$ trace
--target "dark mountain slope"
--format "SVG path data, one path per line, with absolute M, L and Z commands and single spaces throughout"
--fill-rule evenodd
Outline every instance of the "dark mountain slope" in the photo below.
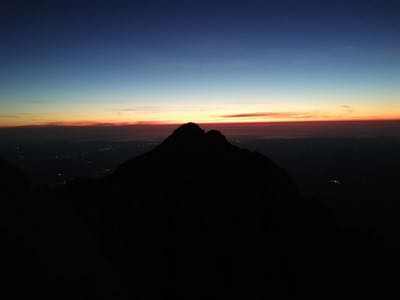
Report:
M 232 145 L 217 131 L 205 132 L 195 124 L 188 123 L 182 126 L 152 151 L 124 163 L 110 176 L 102 180 L 77 183 L 68 187 L 69 198 L 75 199 L 79 213 L 97 236 L 103 252 L 126 277 L 128 285 L 133 283 L 138 294 L 148 299 L 170 296 L 176 298 L 195 299 L 214 295 L 218 298 L 240 298 L 255 299 L 259 296 L 270 296 L 279 297 L 296 293 L 300 280 L 308 284 L 308 278 L 312 275 L 315 284 L 318 280 L 312 273 L 331 264 L 331 260 L 303 266 L 303 255 L 319 257 L 325 253 L 327 243 L 333 243 L 334 224 L 325 208 L 314 203 L 303 201 L 298 194 L 296 186 L 285 172 L 264 156 Z
M 61 195 L 47 190 L 37 191 L 31 190 L 25 175 L 15 167 L 0 159 L 0 231 L 1 235 L 0 260 L 0 299 L 23 299 L 27 298 L 52 299 L 126 299 L 126 294 L 121 288 L 118 275 L 113 271 L 108 261 L 99 255 L 96 244 L 86 226 L 66 202 L 60 201 Z
M 140 249 L 146 253 L 155 249 L 159 252 L 151 256 L 141 255 L 141 263 L 145 262 L 143 275 L 150 264 L 155 268 L 146 275 L 153 279 L 148 282 L 157 286 L 165 284 L 165 293 L 174 292 L 178 296 L 195 299 L 196 294 L 206 296 L 215 293 L 227 297 L 256 295 L 267 288 L 271 294 L 286 294 L 289 281 L 287 270 L 280 266 L 287 263 L 280 255 L 281 248 L 268 246 L 262 239 L 267 238 L 264 233 L 272 230 L 279 231 L 280 227 L 288 223 L 281 219 L 289 216 L 280 212 L 291 203 L 298 200 L 296 188 L 285 173 L 265 157 L 233 146 L 217 131 L 205 132 L 194 124 L 186 124 L 178 129 L 159 146 L 150 152 L 125 163 L 108 179 L 112 187 L 125 195 L 131 195 L 131 186 L 136 187 L 132 199 L 128 200 L 134 207 L 127 218 L 129 231 L 142 228 L 144 235 L 139 238 L 140 242 L 153 246 Z M 158 279 L 157 270 L 164 264 L 166 273 Z M 270 236 L 271 242 L 278 243 L 277 237 Z M 132 248 L 139 249 L 133 243 Z
M 189 123 L 180 127 L 162 143 L 150 152 L 132 159 L 123 164 L 110 176 L 100 179 L 77 180 L 54 190 L 17 192 L 14 199 L 20 199 L 26 215 L 22 218 L 15 214 L 8 218 L 5 227 L 13 232 L 21 233 L 27 243 L 10 249 L 6 254 L 12 258 L 12 250 L 34 249 L 47 268 L 38 282 L 43 284 L 48 276 L 49 296 L 68 288 L 65 299 L 75 294 L 91 299 L 121 298 L 124 294 L 133 299 L 248 299 L 285 298 L 289 296 L 316 296 L 324 298 L 344 295 L 381 295 L 393 286 L 387 265 L 395 256 L 385 252 L 366 236 L 337 227 L 334 219 L 329 210 L 316 201 L 302 199 L 288 174 L 265 156 L 231 145 L 219 131 L 205 132 L 195 124 Z M 13 223 L 22 223 L 21 229 L 14 231 Z M 21 254 L 27 262 L 35 261 L 26 254 Z M 8 212 L 15 208 L 13 204 L 3 210 Z M 28 230 L 32 226 L 38 226 L 38 230 Z M 40 294 L 41 288 L 33 294 Z

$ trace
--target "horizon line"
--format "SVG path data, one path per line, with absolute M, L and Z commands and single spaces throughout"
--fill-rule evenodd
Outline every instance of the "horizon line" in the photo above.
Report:
M 0 129 L 27 128 L 33 128 L 68 127 L 112 127 L 135 126 L 179 126 L 188 123 L 195 123 L 201 125 L 218 125 L 216 126 L 224 125 L 251 126 L 273 124 L 279 125 L 278 124 L 284 125 L 286 124 L 321 123 L 363 123 L 396 122 L 400 122 L 400 118 L 390 118 L 386 119 L 349 119 L 327 120 L 301 120 L 271 121 L 261 121 L 223 122 L 195 122 L 191 121 L 183 122 L 170 121 L 172 122 L 164 121 L 134 122 L 93 122 L 89 121 L 87 122 L 83 121 L 71 122 L 52 122 L 40 124 L 15 125 L 5 126 L 0 126 Z

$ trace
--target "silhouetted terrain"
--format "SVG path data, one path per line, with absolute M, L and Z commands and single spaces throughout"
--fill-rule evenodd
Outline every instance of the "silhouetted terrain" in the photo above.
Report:
M 317 296 L 324 299 L 333 296 L 381 296 L 396 292 L 399 260 L 396 246 L 389 247 L 374 234 L 342 221 L 341 211 L 349 212 L 346 207 L 339 209 L 324 198 L 308 198 L 301 195 L 295 183 L 287 173 L 264 155 L 237 147 L 228 142 L 220 132 L 213 130 L 206 132 L 190 122 L 180 127 L 155 148 L 123 163 L 115 171 L 104 177 L 76 180 L 57 187 L 32 187 L 22 172 L 5 162 L 0 162 L 2 228 L 6 242 L 1 254 L 5 289 L 19 299 L 29 296 L 52 299 L 109 299 L 116 298 L 141 299 L 273 299 L 291 296 Z

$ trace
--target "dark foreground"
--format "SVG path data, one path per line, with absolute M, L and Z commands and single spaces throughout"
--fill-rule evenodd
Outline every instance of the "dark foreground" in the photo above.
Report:
M 32 188 L 24 174 L 4 161 L 0 162 L 1 229 L 4 235 L 1 256 L 2 292 L 11 295 L 3 298 L 80 299 L 265 299 L 286 298 L 292 296 L 316 296 L 323 298 L 346 296 L 383 296 L 397 293 L 399 258 L 397 247 L 389 247 L 373 232 L 360 230 L 339 222 L 337 211 L 327 206 L 319 199 L 306 199 L 300 195 L 296 185 L 285 171 L 263 155 L 233 146 L 218 131 L 205 132 L 194 124 L 186 124 L 178 129 L 155 149 L 124 163 L 114 173 L 99 179 L 77 180 L 55 188 Z M 392 214 L 398 209 L 393 206 Z

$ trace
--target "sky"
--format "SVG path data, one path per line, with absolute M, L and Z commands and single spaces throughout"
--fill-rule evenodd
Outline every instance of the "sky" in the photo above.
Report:
M 107 123 L 117 124 L 136 123 L 141 124 L 195 122 L 247 122 L 400 119 L 400 0 L 317 1 L 298 0 L 260 1 L 196 1 L 192 0 L 172 1 L 1 1 L 0 8 L 0 126 L 58 124 L 77 125 Z

